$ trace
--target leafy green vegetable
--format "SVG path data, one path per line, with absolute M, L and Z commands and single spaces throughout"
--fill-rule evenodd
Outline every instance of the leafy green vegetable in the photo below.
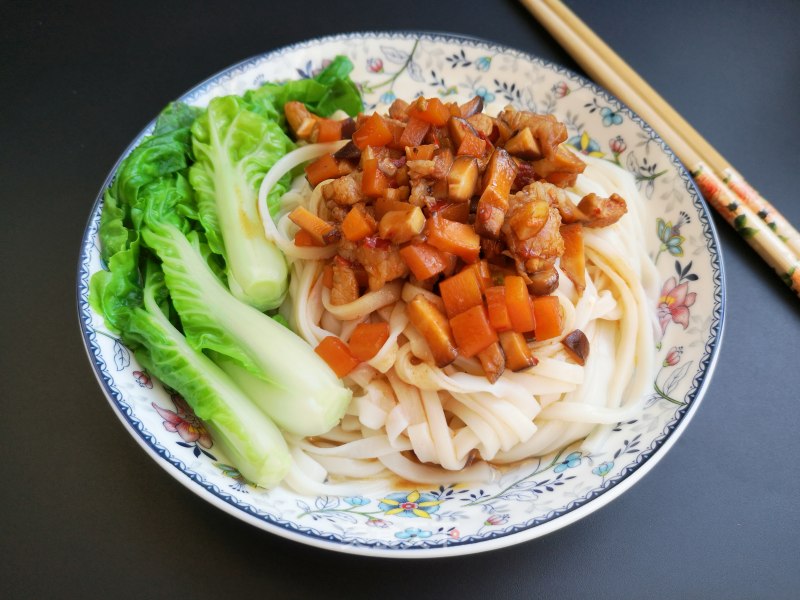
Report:
M 304 390 L 293 393 L 284 386 L 260 379 L 236 363 L 224 357 L 214 357 L 214 360 L 231 379 L 283 430 L 303 437 L 323 434 L 331 429 L 341 420 L 351 399 L 350 390 L 331 390 L 323 395 L 312 388 L 317 386 L 306 385 Z M 322 366 L 308 364 L 305 373 L 305 378 L 314 380 L 321 379 L 318 370 Z M 299 359 L 300 355 L 292 355 Z
M 332 428 L 343 415 L 352 395 L 314 350 L 290 330 L 285 320 L 259 311 L 279 306 L 287 290 L 287 266 L 281 253 L 265 239 L 256 205 L 257 191 L 266 172 L 294 146 L 284 130 L 283 102 L 290 98 L 302 101 L 321 115 L 341 108 L 353 114 L 361 108 L 360 94 L 348 77 L 353 64 L 340 56 L 314 79 L 280 85 L 271 83 L 245 95 L 214 98 L 205 111 L 177 102 L 169 105 L 158 118 L 153 132 L 122 162 L 111 186 L 105 193 L 99 233 L 106 270 L 94 274 L 90 283 L 90 303 L 151 373 L 182 394 L 199 417 L 205 421 L 217 443 L 246 478 L 265 486 L 276 485 L 292 463 L 285 442 L 270 415 L 288 432 L 313 436 Z M 287 174 L 270 197 L 273 204 L 291 182 Z
M 267 488 L 278 484 L 290 469 L 291 458 L 284 439 L 276 426 L 233 382 L 225 373 L 206 356 L 192 348 L 168 319 L 164 309 L 168 306 L 168 293 L 160 267 L 150 259 L 145 262 L 145 280 L 142 288 L 139 266 L 140 243 L 136 240 L 126 248 L 113 255 L 109 261 L 109 271 L 96 272 L 90 283 L 90 301 L 94 309 L 104 315 L 108 327 L 120 332 L 126 344 L 134 349 L 138 361 L 151 373 L 163 382 L 181 393 L 200 419 L 205 422 L 217 443 L 246 478 Z M 152 199 L 169 188 L 169 180 L 160 180 L 144 193 Z
M 272 421 L 242 392 L 224 372 L 207 357 L 191 348 L 184 337 L 169 321 L 160 308 L 158 298 L 164 299 L 166 295 L 163 274 L 152 261 L 148 265 L 142 307 L 132 310 L 126 338 L 139 343 L 135 355 L 140 364 L 164 383 L 180 391 L 199 418 L 203 420 L 211 432 L 214 440 L 247 479 L 265 487 L 277 485 L 287 473 L 291 465 L 291 456 L 282 434 Z
M 208 267 L 199 249 L 197 238 L 186 237 L 174 224 L 157 221 L 157 215 L 149 213 L 142 234 L 145 243 L 161 258 L 165 277 L 172 301 L 180 317 L 187 340 L 195 349 L 212 351 L 212 357 L 245 390 L 258 405 L 285 430 L 302 435 L 317 435 L 330 429 L 342 416 L 351 398 L 351 391 L 344 387 L 330 368 L 305 341 L 271 318 L 232 296 Z
M 235 95 L 212 99 L 205 113 L 196 120 L 192 127 L 193 147 L 196 160 L 189 172 L 190 183 L 196 192 L 200 220 L 205 230 L 212 251 L 224 257 L 229 288 L 236 297 L 260 310 L 276 308 L 282 301 L 288 288 L 288 272 L 285 259 L 275 245 L 266 239 L 257 206 L 258 189 L 265 174 L 294 145 L 277 123 L 249 109 L 245 101 Z M 277 185 L 272 194 L 273 202 L 285 191 L 286 181 L 283 188 Z
M 252 110 L 274 119 L 285 127 L 285 120 L 282 108 L 289 101 L 303 102 L 310 111 L 324 117 L 329 116 L 339 109 L 351 116 L 357 115 L 364 107 L 359 90 L 349 77 L 353 69 L 352 63 L 346 56 L 337 56 L 329 65 L 313 78 L 286 82 L 282 84 L 266 83 L 259 88 L 245 93 L 244 98 L 251 106 Z
M 192 106 L 182 102 L 172 102 L 161 113 L 158 118 L 152 135 L 157 136 L 178 129 L 190 128 L 195 119 L 203 112 L 201 108 Z

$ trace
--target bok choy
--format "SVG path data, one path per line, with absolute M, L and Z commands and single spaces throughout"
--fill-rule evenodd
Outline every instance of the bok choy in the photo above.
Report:
M 290 100 L 302 101 L 313 111 L 325 117 L 341 108 L 353 116 L 362 108 L 361 99 L 356 87 L 348 77 L 353 65 L 344 57 L 338 57 L 314 78 L 278 84 L 267 83 L 243 96 L 225 96 L 212 99 L 206 111 L 196 119 L 192 127 L 192 143 L 196 161 L 190 169 L 189 178 L 196 192 L 200 220 L 206 232 L 211 250 L 225 258 L 228 287 L 236 297 L 261 311 L 278 307 L 287 292 L 287 265 L 278 249 L 265 237 L 257 207 L 258 190 L 265 174 L 279 158 L 295 147 L 284 131 L 283 105 Z M 272 189 L 267 204 L 273 207 L 290 182 L 287 176 Z
M 352 395 L 315 351 L 290 329 L 260 310 L 278 307 L 286 292 L 288 274 L 283 256 L 265 239 L 256 206 L 257 189 L 268 169 L 294 146 L 284 131 L 281 103 L 287 99 L 300 100 L 323 115 L 342 108 L 352 114 L 362 107 L 359 94 L 347 75 L 352 67 L 347 59 L 338 58 L 314 80 L 267 85 L 241 96 L 214 98 L 205 110 L 178 103 L 169 105 L 159 118 L 153 132 L 123 161 L 105 195 L 100 227 L 101 255 L 108 268 L 93 275 L 90 287 L 90 304 L 133 351 L 141 364 L 164 383 L 178 391 L 209 428 L 215 441 L 244 476 L 261 486 L 275 486 L 292 465 L 288 447 L 278 428 L 297 435 L 317 435 L 329 430 L 341 419 Z

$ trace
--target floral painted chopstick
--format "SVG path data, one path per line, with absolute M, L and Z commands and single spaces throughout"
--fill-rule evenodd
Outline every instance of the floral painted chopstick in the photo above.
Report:
M 712 207 L 741 235 L 796 293 L 800 296 L 800 233 L 765 200 L 672 108 L 589 28 L 558 0 L 521 0 L 524 5 L 591 77 L 608 89 L 646 120 L 672 148 L 690 171 L 701 192 Z

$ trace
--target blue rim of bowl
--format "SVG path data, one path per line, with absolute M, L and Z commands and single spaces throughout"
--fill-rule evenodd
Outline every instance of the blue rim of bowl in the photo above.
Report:
M 687 170 L 667 145 L 642 118 L 606 90 L 571 70 L 523 51 L 472 36 L 450 33 L 399 30 L 352 32 L 305 40 L 245 59 L 216 73 L 182 94 L 177 100 L 191 102 L 208 89 L 259 63 L 277 59 L 285 54 L 326 43 L 363 39 L 416 39 L 434 42 L 452 42 L 499 52 L 537 64 L 563 75 L 618 107 L 657 143 L 676 169 L 698 213 L 713 273 L 713 305 L 709 334 L 688 393 L 686 405 L 680 408 L 652 444 L 619 474 L 567 505 L 525 523 L 494 531 L 478 538 L 472 536 L 459 540 L 420 543 L 413 546 L 390 545 L 379 541 L 343 541 L 336 536 L 281 520 L 240 501 L 192 471 L 157 441 L 134 416 L 131 408 L 116 387 L 100 352 L 95 331 L 88 326 L 91 319 L 88 299 L 90 250 L 99 224 L 99 216 L 103 195 L 122 161 L 154 127 L 155 118 L 136 136 L 112 167 L 95 200 L 82 238 L 77 277 L 77 312 L 84 346 L 96 377 L 115 413 L 140 445 L 173 477 L 195 493 L 233 516 L 285 538 L 325 549 L 348 553 L 387 557 L 427 557 L 460 555 L 485 551 L 533 539 L 575 522 L 616 498 L 634 484 L 662 458 L 688 424 L 705 394 L 716 364 L 722 339 L 725 316 L 724 268 L 718 236 L 708 208 Z

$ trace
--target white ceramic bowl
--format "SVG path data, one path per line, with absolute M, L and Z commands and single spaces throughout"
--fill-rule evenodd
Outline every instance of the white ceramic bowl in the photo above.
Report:
M 88 306 L 88 280 L 101 267 L 97 235 L 102 195 L 96 199 L 83 240 L 77 287 L 80 324 L 89 357 L 104 393 L 127 430 L 162 467 L 199 496 L 240 519 L 278 535 L 330 550 L 377 556 L 406 557 L 455 555 L 489 550 L 541 536 L 573 522 L 598 509 L 633 485 L 662 457 L 684 429 L 700 401 L 712 373 L 721 337 L 724 300 L 723 274 L 718 242 L 708 211 L 683 166 L 647 124 L 602 89 L 567 70 L 524 53 L 490 43 L 444 35 L 409 33 L 356 33 L 308 41 L 254 57 L 217 74 L 186 93 L 181 99 L 201 106 L 214 96 L 245 91 L 265 81 L 308 77 L 335 54 L 347 54 L 356 66 L 352 78 L 363 86 L 366 110 L 385 109 L 396 97 L 411 98 L 419 94 L 464 100 L 478 94 L 488 102 L 507 103 L 538 112 L 553 112 L 566 123 L 575 150 L 618 163 L 634 173 L 650 214 L 648 252 L 654 257 L 663 283 L 662 297 L 651 307 L 661 321 L 654 381 L 640 415 L 615 427 L 602 451 L 591 455 L 572 447 L 544 459 L 526 462 L 507 470 L 497 482 L 479 488 L 456 485 L 446 487 L 410 486 L 358 497 L 303 497 L 283 488 L 268 491 L 252 486 L 228 465 L 180 397 L 171 397 L 159 382 L 151 378 Z M 129 152 L 152 127 L 152 123 L 130 144 Z

